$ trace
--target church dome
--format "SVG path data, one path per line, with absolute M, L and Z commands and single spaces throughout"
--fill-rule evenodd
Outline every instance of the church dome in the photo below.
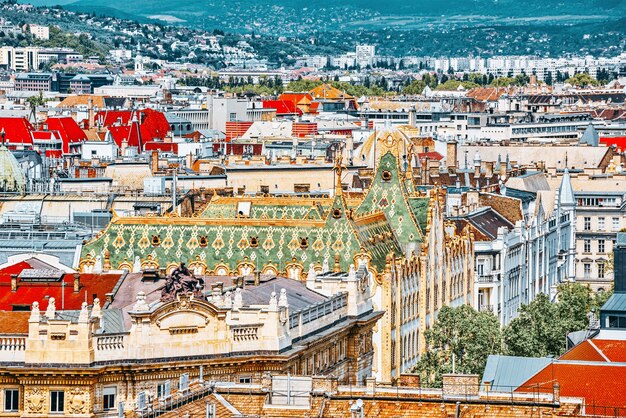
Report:
M 26 187 L 26 179 L 16 159 L 6 146 L 0 146 L 0 192 L 24 192 Z

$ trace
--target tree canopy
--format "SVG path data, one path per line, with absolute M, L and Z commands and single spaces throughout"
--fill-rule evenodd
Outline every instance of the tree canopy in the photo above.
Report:
M 581 87 L 598 86 L 599 84 L 598 80 L 597 80 L 586 73 L 578 73 L 570 77 L 564 81 L 573 86 Z
M 539 294 L 530 304 L 520 307 L 518 317 L 510 322 L 503 332 L 504 342 L 506 348 L 505 352 L 510 355 L 535 357 L 552 355 L 557 356 L 563 354 L 566 348 L 566 335 L 571 332 L 585 329 L 588 325 L 588 312 L 597 311 L 608 298 L 611 292 L 606 292 L 593 296 L 588 286 L 576 283 L 565 283 L 558 286 L 558 302 L 552 303 L 546 294 Z
M 453 353 L 455 358 L 455 372 L 462 373 L 475 373 L 482 374 L 489 354 L 496 354 L 501 352 L 501 332 L 499 322 L 495 315 L 490 312 L 478 312 L 469 306 L 465 305 L 455 308 L 444 306 L 440 311 L 433 327 L 426 331 L 425 338 L 428 349 L 421 357 L 415 368 L 423 382 L 428 382 L 429 386 L 436 387 L 442 384 L 442 374 L 453 372 Z

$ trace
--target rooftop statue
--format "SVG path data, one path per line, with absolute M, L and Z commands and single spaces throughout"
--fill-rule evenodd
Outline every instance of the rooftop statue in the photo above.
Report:
M 161 301 L 167 301 L 175 299 L 178 294 L 183 293 L 191 293 L 196 297 L 203 297 L 202 290 L 204 287 L 204 280 L 200 278 L 196 278 L 194 274 L 187 268 L 184 262 L 181 262 L 179 267 L 174 270 L 171 275 L 167 277 L 165 286 L 162 290 Z

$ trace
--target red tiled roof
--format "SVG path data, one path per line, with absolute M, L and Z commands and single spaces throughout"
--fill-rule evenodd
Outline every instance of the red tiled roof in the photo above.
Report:
M 467 92 L 467 97 L 472 98 L 478 101 L 494 101 L 498 100 L 501 96 L 505 94 L 512 93 L 514 89 L 506 87 L 478 87 L 473 89 L 472 89 Z
M 279 96 L 278 95 L 278 100 L 283 101 L 287 101 L 292 102 L 297 105 L 298 103 L 305 104 L 310 104 L 313 100 L 312 96 L 308 93 L 298 93 L 289 92 L 283 93 Z
M 8 117 L 0 117 L 0 131 L 4 130 L 5 134 L 5 143 L 10 144 L 25 144 L 32 145 L 32 137 L 31 132 L 35 130 L 32 125 L 26 118 Z
M 267 100 L 263 102 L 263 108 L 276 109 L 276 114 L 279 115 L 295 115 L 293 114 L 302 115 L 303 112 L 300 109 L 296 107 L 296 103 L 290 101 L 276 100 Z
M 154 141 L 146 143 L 144 149 L 147 151 L 155 150 L 159 150 L 165 152 L 175 152 L 175 154 L 178 150 L 178 145 L 177 143 L 169 142 L 159 142 Z
M 163 140 L 167 135 L 170 130 L 170 126 L 165 116 L 162 112 L 156 111 L 152 109 L 144 109 L 136 111 L 110 111 L 101 111 L 96 114 L 96 121 L 109 128 L 116 142 L 119 147 L 124 139 L 129 139 L 129 146 L 138 146 L 140 142 L 143 145 L 156 139 Z M 112 129 L 127 126 L 132 123 L 134 117 L 137 117 L 139 124 L 139 131 L 137 133 L 122 129 Z
M 584 398 L 586 405 L 586 411 L 588 415 L 598 414 L 604 411 L 604 407 L 615 407 L 626 408 L 626 396 L 624 396 L 624 382 L 626 382 L 626 365 L 621 364 L 599 363 L 565 362 L 558 361 L 548 365 L 518 388 L 516 392 L 528 392 L 532 386 L 532 391 L 552 393 L 554 383 L 560 383 L 560 396 Z
M 594 339 L 590 341 L 608 358 L 610 362 L 622 362 L 626 363 L 626 341 L 622 340 L 604 340 Z
M 441 161 L 444 157 L 439 153 L 435 151 L 431 151 L 431 152 L 418 153 L 418 158 L 421 160 L 425 160 L 427 157 L 429 160 L 436 161 Z
M 560 357 L 560 360 L 568 360 L 591 361 L 606 362 L 606 360 L 596 346 L 590 343 L 589 340 L 585 340 L 570 350 Z
M 55 269 L 39 259 L 32 258 L 6 267 L 0 271 L 0 311 L 11 311 L 16 306 L 30 306 L 34 301 L 38 301 L 44 310 L 47 305 L 45 301 L 46 297 L 55 297 L 58 309 L 73 310 L 79 310 L 83 302 L 93 303 L 94 295 L 104 302 L 106 294 L 111 292 L 121 277 L 120 273 L 114 274 L 80 274 L 80 289 L 77 293 L 73 291 L 73 284 L 74 278 L 73 274 L 64 274 L 62 280 L 54 282 L 25 282 L 18 278 L 16 291 L 10 291 L 11 275 L 20 273 L 25 269 Z M 62 295 L 62 282 L 65 282 L 64 297 Z
M 34 140 L 43 141 L 56 141 L 61 139 L 57 137 L 57 136 L 55 132 L 45 131 L 33 131 L 32 134 Z
M 87 140 L 87 136 L 74 119 L 70 117 L 49 117 L 45 123 L 48 131 L 57 131 L 63 142 L 63 153 L 69 153 L 70 144 L 79 143 Z
M 141 131 L 139 125 L 137 121 L 133 121 L 130 125 L 112 126 L 108 128 L 110 132 L 113 139 L 118 147 L 122 147 L 122 143 L 126 141 L 127 142 L 127 146 L 140 148 L 140 145 L 144 143 L 142 139 Z

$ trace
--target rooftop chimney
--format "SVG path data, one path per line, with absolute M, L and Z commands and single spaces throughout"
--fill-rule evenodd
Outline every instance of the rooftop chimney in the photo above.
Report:
M 453 168 L 457 166 L 458 148 L 458 142 L 454 140 L 452 140 L 447 142 L 447 155 L 446 160 L 448 169 L 449 168 Z
M 151 156 L 151 164 L 152 174 L 156 174 L 158 172 L 159 154 L 158 150 L 153 150 Z
M 75 273 L 74 275 L 73 286 L 73 291 L 74 293 L 78 293 L 80 290 L 80 275 L 79 273 Z

